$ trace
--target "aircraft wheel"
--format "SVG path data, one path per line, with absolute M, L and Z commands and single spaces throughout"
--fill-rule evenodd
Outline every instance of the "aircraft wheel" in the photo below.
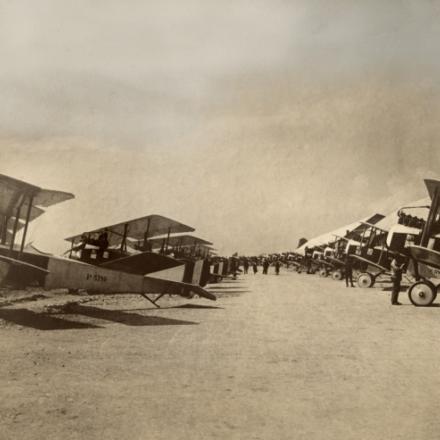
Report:
M 342 272 L 340 270 L 337 270 L 333 271 L 332 275 L 332 279 L 338 281 L 342 280 Z
M 364 272 L 365 273 L 360 273 L 357 279 L 357 283 L 358 287 L 363 288 L 371 288 L 374 284 L 374 279 L 372 275 L 370 273 Z
M 436 292 L 435 287 L 431 284 L 424 281 L 419 281 L 410 286 L 408 292 L 408 296 L 412 304 L 416 306 L 430 306 L 436 298 Z
M 327 273 L 326 269 L 322 268 L 319 271 L 319 275 L 322 277 L 327 277 L 328 274 Z

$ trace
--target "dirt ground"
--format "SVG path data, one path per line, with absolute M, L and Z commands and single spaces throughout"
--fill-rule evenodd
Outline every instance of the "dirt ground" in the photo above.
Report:
M 437 348 L 440 328 L 440 308 L 414 308 L 402 294 L 403 307 L 389 306 L 389 293 L 378 288 L 370 289 L 347 288 L 339 281 L 283 271 L 280 276 L 249 275 L 210 288 L 218 295 L 218 301 L 165 299 L 160 310 L 153 309 L 144 299 L 135 296 L 79 297 L 44 292 L 2 293 L 0 297 L 0 387 L 0 436 L 1 440 L 118 439 L 142 440 L 207 439 L 336 439 L 398 439 L 419 440 L 440 438 L 439 390 L 440 386 L 440 352 Z M 77 304 L 60 307 L 67 302 L 80 300 Z

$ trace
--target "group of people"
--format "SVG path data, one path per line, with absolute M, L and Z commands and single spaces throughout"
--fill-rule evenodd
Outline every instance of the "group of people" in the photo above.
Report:
M 272 262 L 269 259 L 265 258 L 262 262 L 262 273 L 266 275 L 267 273 L 268 275 L 269 268 L 272 264 L 274 266 L 275 270 L 275 274 L 280 275 L 281 261 L 277 259 Z M 258 273 L 258 260 L 254 259 L 250 260 L 248 259 L 244 259 L 243 262 L 244 273 L 247 274 L 249 271 L 249 269 L 251 266 L 254 274 Z

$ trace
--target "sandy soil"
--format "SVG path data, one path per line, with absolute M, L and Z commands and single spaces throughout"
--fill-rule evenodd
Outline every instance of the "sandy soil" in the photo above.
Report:
M 144 299 L 133 296 L 79 297 L 44 292 L 0 293 L 0 380 L 1 392 L 0 413 L 0 439 L 57 439 L 128 439 L 132 440 L 157 439 L 338 439 L 440 439 L 440 421 L 437 398 L 440 382 L 440 351 L 436 349 L 440 327 L 440 308 L 414 308 L 402 294 L 403 307 L 390 307 L 388 293 L 378 288 L 366 290 L 347 289 L 342 283 L 316 276 L 283 272 L 280 276 L 249 275 L 236 282 L 228 282 L 211 287 L 219 296 L 218 301 L 166 299 L 161 310 L 154 310 Z M 61 307 L 66 302 L 79 300 L 79 304 Z

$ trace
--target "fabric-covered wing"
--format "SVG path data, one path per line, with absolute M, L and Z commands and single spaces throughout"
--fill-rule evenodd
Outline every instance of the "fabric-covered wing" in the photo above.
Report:
M 107 230 L 109 236 L 108 238 L 111 246 L 120 243 L 125 231 L 127 232 L 127 237 L 131 238 L 136 241 L 144 240 L 146 233 L 148 237 L 154 237 L 170 233 L 178 233 L 193 232 L 195 229 L 179 222 L 160 215 L 151 215 L 115 224 L 109 226 L 105 226 L 92 230 L 84 232 L 86 234 L 90 234 L 99 233 L 105 230 Z M 66 240 L 74 243 L 80 240 L 82 233 L 74 236 L 66 238 Z
M 37 206 L 48 207 L 62 202 L 74 198 L 74 195 L 70 193 L 60 191 L 41 189 L 34 198 L 33 204 Z
M 333 241 L 335 236 L 340 237 L 344 237 L 348 231 L 353 234 L 354 239 L 357 234 L 352 232 L 361 230 L 361 222 L 367 222 L 373 224 L 379 221 L 385 217 L 381 214 L 375 214 L 371 216 L 342 227 L 330 232 L 321 235 L 311 239 L 295 250 L 295 252 L 301 255 L 304 255 L 306 247 L 311 248 L 315 246 L 324 245 Z
M 27 213 L 27 209 L 25 197 L 28 196 L 33 195 L 33 202 L 34 208 L 32 209 L 31 218 L 33 219 L 41 215 L 44 211 L 34 207 L 39 206 L 47 207 L 66 200 L 74 198 L 74 195 L 69 193 L 43 189 L 34 185 L 0 174 L 0 214 L 9 217 L 15 214 L 15 209 L 21 205 L 23 213 Z M 20 213 L 20 217 L 25 214 Z
M 168 244 L 172 247 L 177 246 L 186 247 L 200 245 L 204 245 L 208 246 L 214 244 L 208 241 L 194 236 L 188 235 L 182 235 L 178 236 L 173 236 L 169 238 Z M 166 238 L 155 238 L 148 240 L 153 249 L 161 247 L 163 242 Z

